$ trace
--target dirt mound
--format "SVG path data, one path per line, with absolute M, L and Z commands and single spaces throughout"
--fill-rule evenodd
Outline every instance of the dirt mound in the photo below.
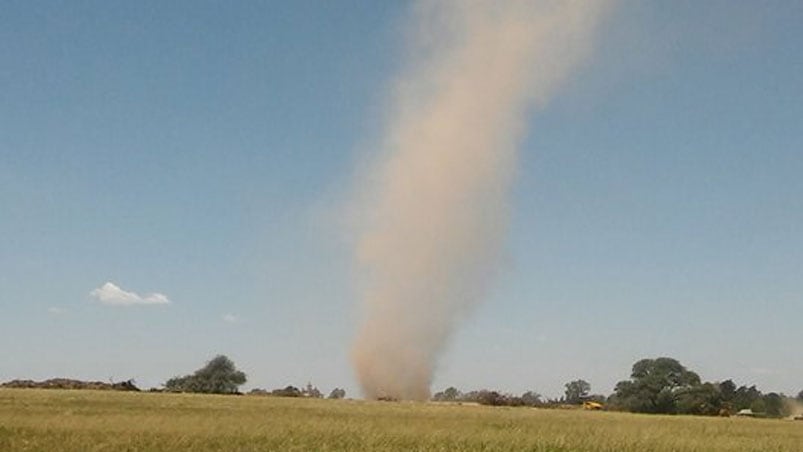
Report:
M 0 384 L 0 387 L 11 388 L 57 389 L 80 389 L 103 390 L 132 391 L 141 391 L 135 384 L 133 380 L 129 380 L 115 383 L 108 383 L 97 381 L 85 381 L 63 378 L 54 378 L 39 382 L 31 380 L 14 380 Z

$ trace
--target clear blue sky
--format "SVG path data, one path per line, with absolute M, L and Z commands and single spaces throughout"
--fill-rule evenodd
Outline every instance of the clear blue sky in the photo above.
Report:
M 249 387 L 275 387 L 311 381 L 326 391 L 338 385 L 357 395 L 347 351 L 355 328 L 356 308 L 347 226 L 340 218 L 361 156 L 377 132 L 388 83 L 401 65 L 406 2 L 50 2 L 4 1 L 0 23 L 0 379 L 61 377 L 135 379 L 144 386 L 157 385 L 173 375 L 192 371 L 216 353 L 228 354 L 250 377 Z M 444 356 L 434 387 L 489 388 L 560 395 L 564 381 L 584 377 L 596 392 L 610 392 L 638 358 L 669 355 L 711 380 L 727 379 L 791 394 L 803 389 L 803 274 L 803 4 L 799 2 L 645 2 L 624 0 L 600 33 L 596 55 L 545 108 L 531 116 L 513 199 L 514 215 L 502 269 L 488 300 L 465 322 Z M 110 305 L 89 294 L 108 281 L 138 295 L 165 294 L 170 304 Z

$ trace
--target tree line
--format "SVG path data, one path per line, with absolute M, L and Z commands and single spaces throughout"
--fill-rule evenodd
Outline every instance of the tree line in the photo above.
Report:
M 666 356 L 652 359 L 642 359 L 633 364 L 629 379 L 617 382 L 612 395 L 591 394 L 591 386 L 586 380 L 578 379 L 566 383 L 564 396 L 554 399 L 546 399 L 534 391 L 528 391 L 518 396 L 494 390 L 483 389 L 463 392 L 454 387 L 450 387 L 433 395 L 432 400 L 439 402 L 464 402 L 495 406 L 517 406 L 550 407 L 581 404 L 595 402 L 609 410 L 662 414 L 728 415 L 747 410 L 752 414 L 770 417 L 782 417 L 792 414 L 793 400 L 803 404 L 803 390 L 794 398 L 774 392 L 764 393 L 754 386 L 738 386 L 730 379 L 718 382 L 703 382 L 698 374 L 688 369 L 675 359 Z M 235 367 L 234 363 L 226 356 L 220 354 L 192 374 L 172 378 L 164 384 L 165 391 L 228 394 L 239 394 L 238 388 L 246 382 L 246 375 Z M 287 397 L 323 398 L 323 393 L 316 387 L 309 383 L 300 388 L 291 385 L 273 390 L 254 389 L 248 394 Z M 327 396 L 331 399 L 343 399 L 346 394 L 342 388 L 335 388 Z
M 675 359 L 666 357 L 652 359 L 641 359 L 632 366 L 630 379 L 617 382 L 612 395 L 590 394 L 591 386 L 587 381 L 580 379 L 566 383 L 564 396 L 554 399 L 544 399 L 537 393 L 530 391 L 518 396 L 486 390 L 462 392 L 452 386 L 434 395 L 432 400 L 447 402 L 472 402 L 489 405 L 552 407 L 570 405 L 579 405 L 585 402 L 598 402 L 610 410 L 660 414 L 725 415 L 736 414 L 746 409 L 751 415 L 771 417 L 784 417 L 793 414 L 794 402 L 803 404 L 803 389 L 794 397 L 774 392 L 764 393 L 754 386 L 738 386 L 730 379 L 719 382 L 703 382 L 698 374 L 688 369 Z

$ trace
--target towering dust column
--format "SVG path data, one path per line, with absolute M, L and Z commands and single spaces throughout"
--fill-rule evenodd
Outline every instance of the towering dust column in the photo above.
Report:
M 380 157 L 364 193 L 368 215 L 363 221 L 357 254 L 363 277 L 362 322 L 353 346 L 354 368 L 367 398 L 427 399 L 437 359 L 452 331 L 473 305 L 480 301 L 497 266 L 500 247 L 504 238 L 508 214 L 507 195 L 515 170 L 517 146 L 524 132 L 527 109 L 541 107 L 575 66 L 590 54 L 595 26 L 608 9 L 608 3 L 600 0 L 570 1 L 494 1 L 450 0 L 416 2 L 411 18 L 406 70 L 394 83 Z

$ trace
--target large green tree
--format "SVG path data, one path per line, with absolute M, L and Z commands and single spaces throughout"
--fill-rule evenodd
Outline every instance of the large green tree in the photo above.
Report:
M 239 386 L 246 382 L 246 375 L 241 371 L 237 370 L 233 362 L 227 357 L 223 355 L 218 355 L 207 363 L 206 365 L 192 374 L 180 377 L 175 377 L 169 380 L 165 384 L 165 388 L 170 391 L 181 392 L 210 393 L 224 394 L 237 393 Z
M 666 357 L 661 357 L 653 359 L 642 359 L 633 365 L 630 380 L 621 381 L 616 385 L 613 400 L 616 405 L 629 411 L 651 413 L 676 413 L 681 395 L 700 384 L 700 377 L 694 372 L 687 369 L 675 359 Z

